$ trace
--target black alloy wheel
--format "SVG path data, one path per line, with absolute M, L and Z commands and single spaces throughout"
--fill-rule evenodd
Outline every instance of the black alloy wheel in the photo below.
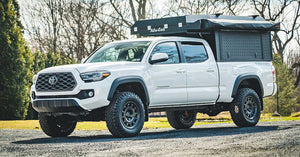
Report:
M 139 121 L 140 117 L 140 111 L 138 106 L 135 102 L 131 101 L 129 101 L 124 105 L 121 113 L 121 119 L 122 125 L 128 129 L 132 129 L 135 128 L 138 123 L 137 122 Z

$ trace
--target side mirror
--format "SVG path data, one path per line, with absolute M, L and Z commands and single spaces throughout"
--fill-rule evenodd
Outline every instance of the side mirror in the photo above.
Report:
M 168 55 L 165 53 L 156 53 L 151 57 L 150 64 L 153 64 L 166 61 L 169 59 Z

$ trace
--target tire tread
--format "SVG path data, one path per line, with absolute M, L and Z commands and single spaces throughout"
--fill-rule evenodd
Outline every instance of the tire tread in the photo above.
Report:
M 179 114 L 178 116 L 177 112 L 173 111 L 167 111 L 167 118 L 169 123 L 173 128 L 178 129 L 187 129 L 193 126 L 194 123 L 196 119 L 196 113 L 192 113 L 195 114 L 193 118 L 193 122 L 191 124 L 187 125 L 188 124 L 183 124 L 179 119 Z
M 71 134 L 74 130 L 76 128 L 77 122 L 72 123 L 68 130 L 60 130 L 56 125 L 53 120 L 50 119 L 54 117 L 50 117 L 45 113 L 39 113 L 38 116 L 40 125 L 44 133 L 49 136 L 54 137 L 65 137 Z
M 134 93 L 130 92 L 121 92 L 116 94 L 110 104 L 106 109 L 105 116 L 106 124 L 108 129 L 114 137 L 130 137 L 137 136 L 140 132 L 143 126 L 139 128 L 138 129 L 137 131 L 133 133 L 129 133 L 127 132 L 123 129 L 121 128 L 123 127 L 119 121 L 118 112 L 118 108 L 121 104 L 122 102 L 128 98 L 132 98 L 136 100 L 141 104 L 142 108 L 141 115 L 142 123 L 144 123 L 144 116 L 145 110 L 144 112 L 143 104 L 139 96 Z
M 253 89 L 249 88 L 243 88 L 239 90 L 237 95 L 235 99 L 233 101 L 230 107 L 230 112 L 233 122 L 239 127 L 250 127 L 254 126 L 258 123 L 260 115 L 261 111 L 261 104 L 260 99 L 258 95 Z M 258 119 L 253 122 L 250 122 L 246 120 L 241 110 L 241 106 L 243 102 L 243 98 L 247 96 L 245 95 L 251 94 L 257 99 L 258 103 L 258 109 L 257 114 L 259 117 L 255 117 Z M 240 113 L 236 113 L 235 110 L 235 106 L 238 106 L 239 112 Z

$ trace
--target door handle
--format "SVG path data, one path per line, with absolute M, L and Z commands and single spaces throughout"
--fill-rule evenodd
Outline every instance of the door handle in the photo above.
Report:
M 212 68 L 210 68 L 205 71 L 209 72 L 214 72 L 214 69 Z
M 180 69 L 175 72 L 179 73 L 185 73 L 185 70 L 181 69 Z

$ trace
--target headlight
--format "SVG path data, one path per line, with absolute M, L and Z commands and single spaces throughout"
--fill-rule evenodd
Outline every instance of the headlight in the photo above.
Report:
M 37 79 L 37 75 L 34 75 L 32 79 L 33 84 L 36 84 Z
M 80 75 L 82 80 L 86 82 L 100 81 L 104 79 L 110 75 L 110 72 L 106 71 L 94 71 L 96 72 L 91 72 L 81 73 Z

